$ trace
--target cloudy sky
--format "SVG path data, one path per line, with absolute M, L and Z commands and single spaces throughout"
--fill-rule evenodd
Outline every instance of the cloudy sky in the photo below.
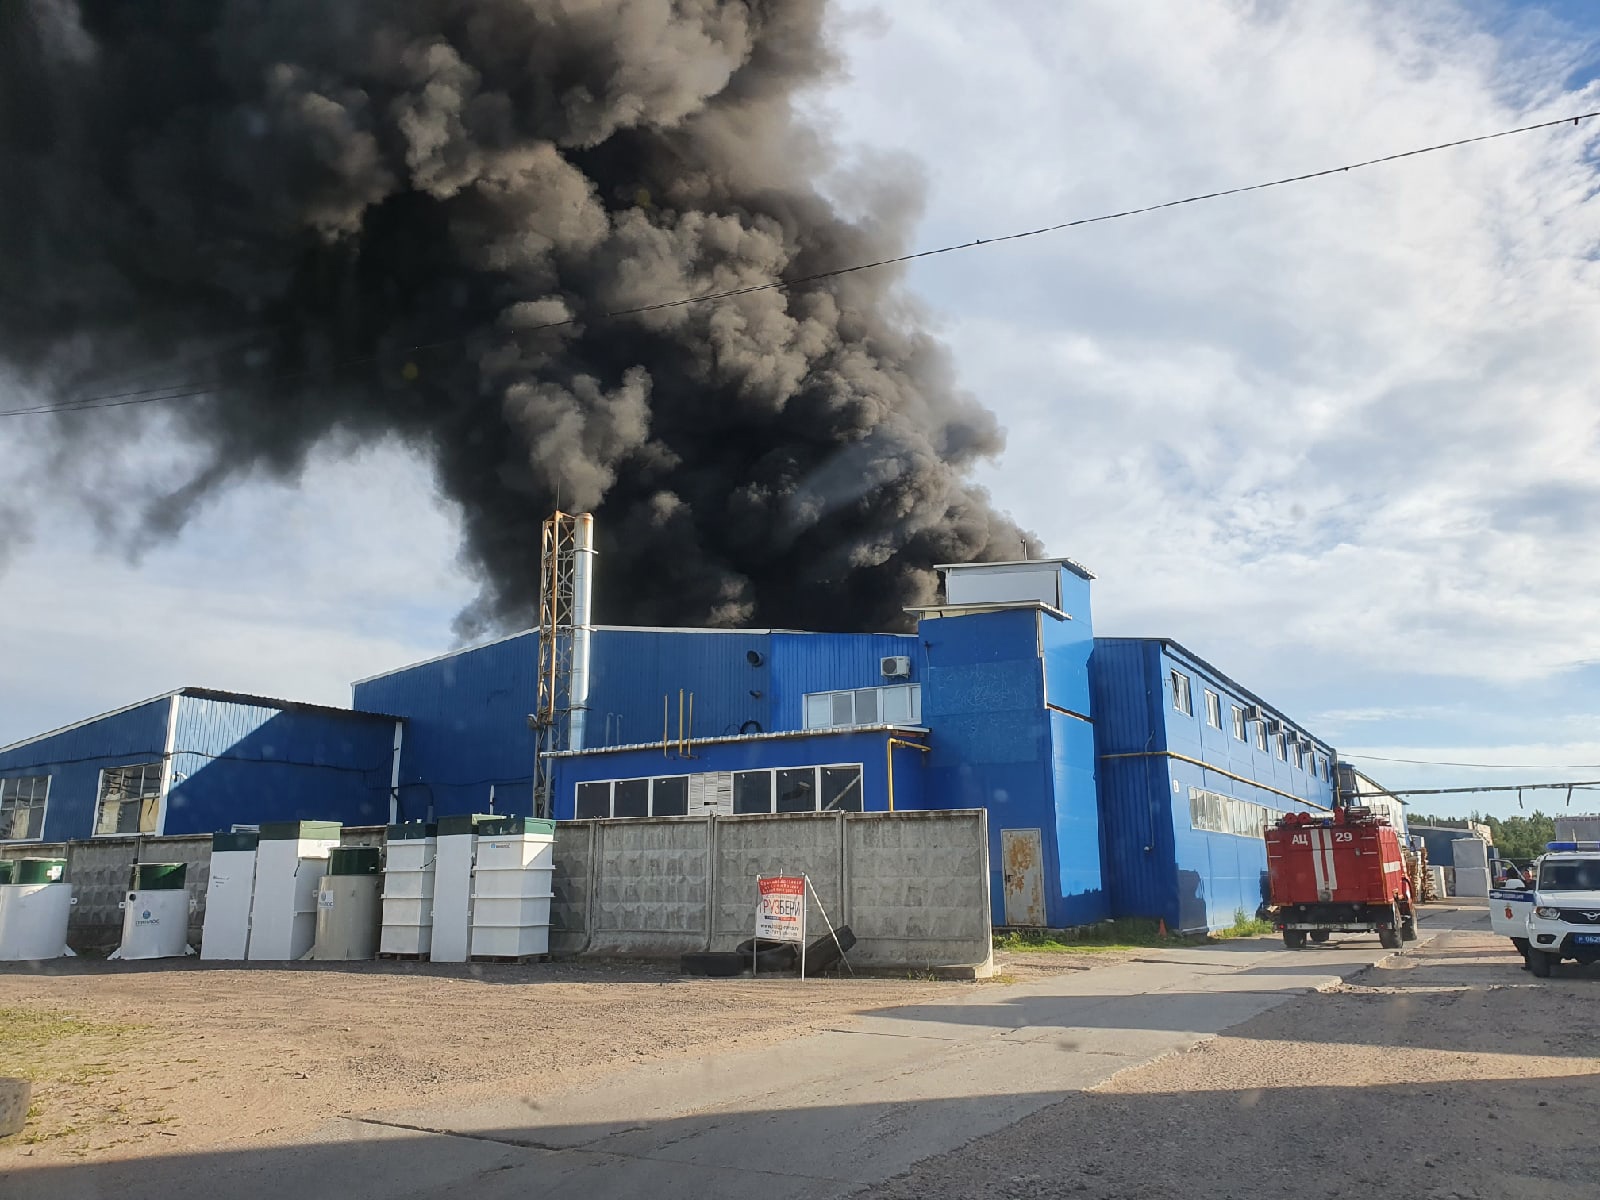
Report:
M 983 473 L 998 502 L 1047 543 L 1095 570 L 1098 633 L 1173 636 L 1289 711 L 1394 787 L 1599 778 L 1600 658 L 1600 494 L 1594 393 L 1600 379 L 1600 199 L 1596 195 L 1597 120 L 1324 179 L 924 261 L 908 279 L 954 351 L 963 385 L 1000 414 L 1009 446 Z M 876 172 L 921 173 L 927 191 L 919 247 L 1038 227 L 1600 108 L 1600 15 L 1583 3 L 1376 4 L 922 0 L 838 5 L 837 29 L 849 76 L 808 101 L 844 150 L 833 191 L 848 205 Z M 265 483 L 232 491 L 170 542 L 132 557 L 50 484 L 67 466 L 39 455 L 25 418 L 0 422 L 0 457 L 14 466 L 0 508 L 30 515 L 27 539 L 0 537 L 0 743 L 185 683 L 348 704 L 348 680 L 448 648 L 451 618 L 475 591 L 455 563 L 454 514 L 439 502 L 425 470 L 396 447 L 319 458 L 297 488 Z M 117 425 L 115 452 L 160 473 L 182 456 L 155 418 Z M 1517 812 L 1515 798 L 1421 807 Z M 1423 767 L 1382 759 L 1507 766 Z M 1572 808 L 1600 809 L 1597 791 Z

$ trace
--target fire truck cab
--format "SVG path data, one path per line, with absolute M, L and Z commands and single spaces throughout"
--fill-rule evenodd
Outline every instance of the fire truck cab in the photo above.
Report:
M 1511 879 L 1489 893 L 1492 930 L 1510 938 L 1535 976 L 1548 979 L 1556 965 L 1567 958 L 1586 965 L 1600 960 L 1600 842 L 1549 842 L 1546 853 L 1536 861 L 1532 885 Z

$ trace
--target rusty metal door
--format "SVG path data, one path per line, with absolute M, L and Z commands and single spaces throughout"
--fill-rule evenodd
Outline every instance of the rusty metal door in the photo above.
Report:
M 1042 875 L 1042 837 L 1039 829 L 1005 829 L 1001 831 L 1005 914 L 1005 923 L 1009 926 L 1043 926 L 1047 924 Z

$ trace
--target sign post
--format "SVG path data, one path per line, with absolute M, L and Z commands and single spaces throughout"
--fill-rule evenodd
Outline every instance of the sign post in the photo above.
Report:
M 755 939 L 752 948 L 752 975 L 756 974 L 762 940 L 796 943 L 800 946 L 800 963 L 801 979 L 805 977 L 805 962 L 806 898 L 809 881 L 805 875 L 781 876 L 757 876 L 758 896 Z

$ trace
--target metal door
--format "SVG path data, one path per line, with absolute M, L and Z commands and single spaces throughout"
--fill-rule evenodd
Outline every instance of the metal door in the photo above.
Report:
M 1002 846 L 1005 922 L 1007 926 L 1043 926 L 1047 924 L 1042 877 L 1042 837 L 1039 829 L 1005 829 L 1001 831 Z

